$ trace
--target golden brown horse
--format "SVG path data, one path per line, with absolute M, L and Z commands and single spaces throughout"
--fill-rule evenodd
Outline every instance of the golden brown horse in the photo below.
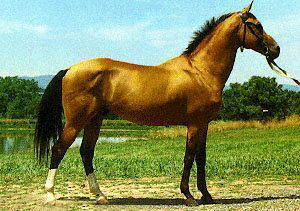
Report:
M 279 47 L 272 37 L 265 32 L 261 24 L 250 11 L 252 3 L 240 12 L 227 14 L 207 22 L 201 30 L 195 33 L 194 39 L 181 55 L 157 66 L 145 66 L 127 63 L 104 58 L 93 59 L 72 66 L 68 69 L 58 73 L 49 84 L 42 99 L 37 121 L 35 139 L 35 150 L 39 160 L 48 155 L 52 148 L 51 164 L 45 187 L 47 191 L 49 201 L 54 200 L 54 182 L 57 169 L 67 150 L 71 145 L 80 131 L 84 128 L 84 136 L 80 150 L 91 192 L 95 194 L 97 203 L 108 203 L 107 198 L 100 190 L 96 180 L 92 163 L 94 152 L 94 148 L 98 138 L 101 124 L 106 113 L 110 111 L 125 119 L 136 123 L 148 125 L 187 125 L 187 132 L 186 151 L 184 159 L 184 167 L 180 186 L 181 192 L 186 196 L 186 205 L 197 205 L 196 201 L 189 191 L 189 180 L 191 168 L 195 159 L 197 166 L 197 186 L 202 194 L 202 203 L 213 203 L 212 198 L 207 189 L 205 177 L 206 149 L 206 140 L 208 123 L 216 117 L 220 108 L 222 91 L 227 80 L 232 70 L 238 48 L 244 48 L 251 49 L 264 55 L 271 61 L 279 56 Z M 62 129 L 61 117 L 64 111 L 66 122 Z

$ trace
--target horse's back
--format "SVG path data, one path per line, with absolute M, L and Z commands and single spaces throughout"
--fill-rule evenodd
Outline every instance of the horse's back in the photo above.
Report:
M 110 59 L 108 58 L 96 58 L 79 63 L 72 66 L 69 69 L 63 80 L 63 91 L 68 92 L 78 92 L 78 89 L 87 90 L 94 89 L 96 85 L 98 90 L 102 89 L 109 90 L 111 86 L 125 85 L 127 81 L 131 81 L 136 84 L 143 84 L 143 81 L 148 81 L 157 79 L 163 75 L 166 75 L 164 70 L 155 66 L 147 66 L 128 63 Z

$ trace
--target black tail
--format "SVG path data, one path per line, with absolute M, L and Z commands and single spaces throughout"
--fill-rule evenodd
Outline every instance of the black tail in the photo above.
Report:
M 68 70 L 61 70 L 50 82 L 47 87 L 42 97 L 38 113 L 38 118 L 36 124 L 35 130 L 34 145 L 34 149 L 36 157 L 39 161 L 39 162 L 46 157 L 48 161 L 49 152 L 52 145 L 59 140 L 59 138 L 63 130 L 62 119 L 62 114 L 63 110 L 62 103 L 62 80 Z

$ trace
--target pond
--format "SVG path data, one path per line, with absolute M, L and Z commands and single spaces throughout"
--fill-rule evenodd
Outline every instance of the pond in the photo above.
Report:
M 5 133 L 0 134 L 0 154 L 10 153 L 22 151 L 22 150 L 33 149 L 33 137 L 34 135 L 32 131 L 21 131 L 17 132 L 13 132 Z M 132 130 L 134 131 L 118 131 L 116 134 L 115 131 L 107 132 L 102 133 L 100 137 L 99 136 L 98 141 L 97 143 L 101 142 L 108 143 L 112 143 L 112 144 L 124 142 L 131 140 L 141 139 L 145 139 L 144 138 L 137 136 L 136 132 L 143 132 L 141 131 L 136 131 Z M 72 146 L 70 147 L 79 147 L 81 144 L 83 136 L 78 136 Z M 135 132 L 135 135 L 131 134 Z M 113 136 L 116 135 L 118 136 Z

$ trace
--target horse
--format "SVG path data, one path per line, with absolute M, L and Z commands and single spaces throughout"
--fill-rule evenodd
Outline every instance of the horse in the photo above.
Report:
M 226 14 L 208 21 L 200 30 L 195 32 L 192 40 L 182 54 L 156 66 L 145 66 L 118 61 L 107 58 L 97 58 L 81 62 L 57 73 L 47 87 L 41 100 L 36 124 L 34 142 L 35 155 L 39 161 L 43 160 L 51 154 L 50 166 L 45 185 L 47 196 L 47 202 L 55 200 L 54 189 L 55 178 L 58 167 L 66 152 L 82 129 L 84 129 L 83 141 L 80 147 L 80 151 L 90 190 L 95 196 L 97 204 L 105 204 L 109 201 L 99 188 L 93 166 L 94 149 L 98 138 L 102 121 L 108 112 L 114 113 L 124 119 L 138 124 L 159 126 L 176 125 L 182 125 L 187 127 L 186 149 L 184 159 L 184 166 L 179 190 L 185 195 L 185 204 L 189 206 L 195 206 L 199 204 L 190 192 L 189 187 L 190 170 L 195 160 L 197 167 L 197 188 L 202 194 L 200 202 L 204 204 L 213 203 L 213 199 L 207 188 L 205 175 L 206 155 L 206 142 L 208 123 L 216 118 L 220 109 L 223 88 L 233 68 L 238 48 L 251 49 L 267 57 L 268 61 L 272 61 L 280 55 L 280 47 L 272 37 L 265 32 L 261 23 L 250 11 L 253 1 L 247 7 L 240 11 Z M 63 112 L 65 116 L 65 125 L 62 124 L 62 116 Z

